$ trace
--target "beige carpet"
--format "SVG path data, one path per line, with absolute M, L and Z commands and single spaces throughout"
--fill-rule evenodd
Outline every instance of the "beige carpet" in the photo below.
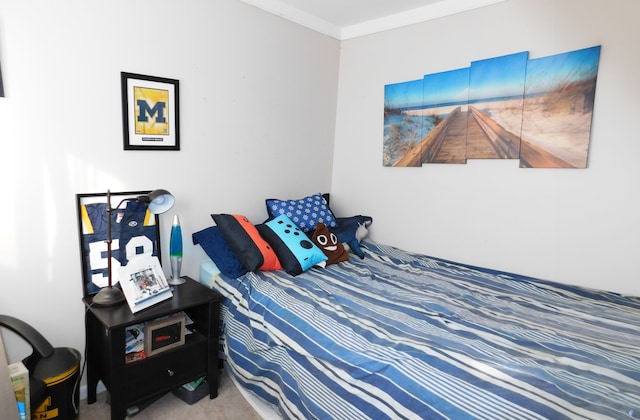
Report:
M 173 394 L 169 393 L 133 416 L 128 418 L 139 420 L 172 420 L 176 419 L 193 420 L 205 419 L 246 420 L 260 420 L 261 418 L 240 393 L 224 369 L 221 373 L 218 397 L 212 400 L 206 396 L 191 406 Z M 110 419 L 110 405 L 106 402 L 107 392 L 99 394 L 96 403 L 88 405 L 86 400 L 82 400 L 80 404 L 80 420 L 99 420 Z

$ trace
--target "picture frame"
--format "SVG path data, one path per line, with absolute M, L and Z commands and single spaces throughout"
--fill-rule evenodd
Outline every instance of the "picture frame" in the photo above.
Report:
M 112 208 L 120 203 L 120 207 L 112 212 L 112 278 L 114 287 L 119 287 L 119 268 L 127 263 L 133 254 L 138 255 L 150 252 L 161 261 L 161 254 L 159 220 L 159 215 L 155 215 L 150 212 L 147 204 L 121 200 L 134 199 L 139 196 L 147 194 L 151 191 L 134 191 L 132 192 L 110 192 Z M 76 194 L 76 207 L 78 223 L 79 246 L 82 271 L 82 283 L 83 297 L 88 297 L 94 295 L 103 287 L 108 286 L 107 233 L 107 192 L 102 193 L 82 193 Z M 121 244 L 121 238 L 125 239 L 127 243 Z
M 147 253 L 147 254 L 138 255 L 134 258 L 129 260 L 127 264 L 119 268 L 118 277 L 120 287 L 124 295 L 130 310 L 134 313 L 147 308 L 163 301 L 169 299 L 173 296 L 172 290 L 167 281 L 158 258 Z
M 121 72 L 121 80 L 123 127 L 124 150 L 180 150 L 179 97 L 179 80 L 125 72 Z
M 183 314 L 175 314 L 164 318 L 157 319 L 145 323 L 144 336 L 144 350 L 147 357 L 150 357 L 162 352 L 181 346 L 185 344 L 185 331 L 186 319 Z
M 131 299 L 134 304 L 139 304 L 169 289 L 169 287 L 159 262 L 156 257 L 143 258 L 143 257 L 120 268 L 122 275 L 120 279 L 122 288 L 128 300 Z M 125 284 L 132 284 L 129 289 L 125 288 Z M 127 293 L 127 289 L 131 292 Z

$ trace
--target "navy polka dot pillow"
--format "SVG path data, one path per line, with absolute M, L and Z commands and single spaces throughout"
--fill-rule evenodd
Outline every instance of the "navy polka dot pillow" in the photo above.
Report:
M 315 229 L 316 223 L 321 222 L 330 227 L 337 227 L 338 225 L 334 216 L 322 194 L 318 193 L 300 199 L 290 200 L 266 199 L 266 205 L 269 219 L 273 219 L 284 214 L 296 224 L 298 228 L 304 232 L 309 232 Z

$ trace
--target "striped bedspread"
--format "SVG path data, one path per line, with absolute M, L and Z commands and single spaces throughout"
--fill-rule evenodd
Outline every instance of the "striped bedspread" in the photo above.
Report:
M 224 339 L 228 365 L 239 382 L 277 408 L 284 418 L 325 419 L 563 419 L 640 418 L 640 299 L 527 278 L 503 272 L 481 269 L 403 251 L 392 247 L 364 241 L 365 260 L 353 256 L 348 262 L 308 271 L 294 278 L 281 271 L 250 273 L 237 279 L 219 279 L 214 286 L 226 296 L 223 307 Z

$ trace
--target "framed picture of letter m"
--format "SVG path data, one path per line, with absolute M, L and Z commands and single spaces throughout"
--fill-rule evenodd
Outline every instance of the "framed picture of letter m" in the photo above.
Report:
M 179 81 L 172 79 L 121 72 L 122 105 L 123 115 L 124 150 L 180 150 L 179 135 Z

